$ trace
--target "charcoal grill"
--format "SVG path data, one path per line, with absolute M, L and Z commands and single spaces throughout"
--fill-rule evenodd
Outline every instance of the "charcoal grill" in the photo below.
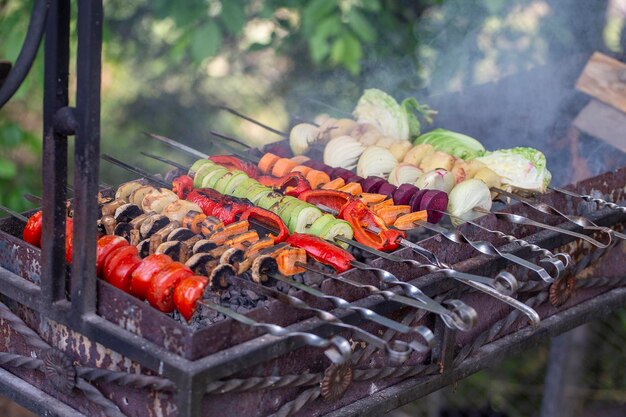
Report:
M 6 103 L 26 76 L 45 31 L 45 72 L 42 209 L 45 213 L 41 251 L 20 240 L 23 224 L 11 217 L 0 220 L 0 330 L 0 391 L 36 412 L 45 415 L 170 416 L 229 415 L 378 415 L 462 378 L 490 364 L 626 304 L 623 273 L 624 245 L 618 238 L 604 250 L 557 232 L 508 223 L 490 214 L 476 221 L 479 225 L 514 235 L 542 248 L 569 253 L 574 262 L 567 274 L 551 284 L 534 279 L 531 272 L 514 266 L 502 258 L 476 254 L 470 245 L 455 246 L 438 235 L 419 242 L 457 270 L 491 276 L 506 268 L 521 281 L 518 298 L 537 311 L 544 320 L 536 327 L 530 326 L 518 311 L 435 273 L 427 273 L 384 259 L 373 259 L 370 264 L 388 270 L 404 281 L 413 283 L 434 299 L 460 298 L 478 311 L 479 322 L 471 332 L 455 332 L 431 315 L 325 280 L 320 289 L 407 324 L 423 324 L 435 329 L 436 343 L 430 354 L 415 354 L 404 364 L 390 364 L 374 349 L 356 344 L 351 365 L 331 365 L 321 350 L 305 345 L 301 339 L 270 336 L 227 319 L 202 328 L 192 328 L 165 315 L 96 278 L 95 259 L 99 154 L 101 42 L 103 14 L 102 1 L 89 0 L 78 2 L 77 89 L 75 107 L 68 107 L 69 38 L 70 0 L 36 0 L 28 33 L 17 62 L 0 88 L 0 106 Z M 246 315 L 254 320 L 278 324 L 292 331 L 305 331 L 329 338 L 337 329 L 277 300 Z M 622 232 L 626 215 L 609 207 L 600 209 L 580 199 L 553 192 L 542 196 L 540 200 L 564 212 L 581 214 L 597 224 Z M 76 242 L 72 267 L 66 267 L 63 254 L 66 205 L 67 137 L 74 136 L 74 238 Z M 617 202 L 625 200 L 626 168 L 571 185 L 571 190 Z M 499 249 L 530 260 L 538 256 L 530 247 L 509 242 L 467 223 L 459 229 L 468 239 L 488 241 Z M 569 230 L 577 230 L 575 225 L 516 203 L 502 209 Z M 395 336 L 391 331 L 384 332 L 361 319 L 354 311 L 335 310 L 336 317 L 389 339 Z M 351 270 L 345 276 L 362 282 L 377 283 L 363 271 Z M 414 260 L 416 254 L 405 247 L 394 255 Z M 304 293 L 296 296 L 314 304 Z

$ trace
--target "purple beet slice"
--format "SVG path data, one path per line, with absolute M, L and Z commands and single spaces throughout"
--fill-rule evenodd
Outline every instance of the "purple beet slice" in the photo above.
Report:
M 373 176 L 369 176 L 361 181 L 360 183 L 362 187 L 364 192 L 369 193 L 377 193 L 382 185 L 386 183 L 385 179 L 379 177 Z
M 423 190 L 419 189 L 411 198 L 411 199 L 408 204 L 411 206 L 411 211 L 413 212 L 420 211 L 420 204 L 422 199 L 424 195 L 428 190 Z
M 446 211 L 448 203 L 448 196 L 445 192 L 437 190 L 427 190 L 424 194 L 421 200 L 420 205 L 420 210 L 427 210 L 427 222 L 435 224 L 439 222 L 443 216 L 443 214 L 432 210 Z
M 390 196 L 397 190 L 397 187 L 387 182 L 383 183 L 378 190 L 378 193 Z
M 401 184 L 398 189 L 394 191 L 392 196 L 395 205 L 407 205 L 415 193 L 417 193 L 419 190 L 415 185 L 411 184 Z
M 287 147 L 280 145 L 269 145 L 264 148 L 265 153 L 272 153 L 283 158 L 289 158 L 293 156 L 293 154 L 291 150 Z
M 305 166 L 311 167 L 313 169 L 317 170 L 322 171 L 325 169 L 329 169 L 329 167 L 321 162 L 311 159 L 306 161 L 302 164 Z

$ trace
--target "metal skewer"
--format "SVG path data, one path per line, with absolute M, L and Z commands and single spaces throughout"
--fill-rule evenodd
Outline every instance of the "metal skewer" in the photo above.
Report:
M 521 311 L 528 316 L 535 327 L 540 323 L 540 316 L 531 308 L 508 295 L 514 293 L 517 288 L 517 281 L 513 275 L 505 271 L 501 271 L 493 280 L 485 277 L 481 277 L 445 268 L 439 268 L 433 265 L 422 264 L 415 260 L 402 258 L 382 252 L 376 251 L 378 256 L 391 261 L 405 263 L 418 268 L 425 268 L 432 272 L 440 272 L 449 277 L 453 278 L 489 295 Z M 369 266 L 360 262 L 353 261 L 352 263 L 360 265 L 360 269 L 372 270 L 385 283 L 391 285 L 397 285 L 401 286 L 407 295 L 419 300 L 423 296 L 433 300 L 416 287 L 408 283 L 399 280 L 394 276 L 385 270 Z M 363 250 L 368 250 L 372 251 L 372 249 L 353 240 L 353 245 Z M 348 239 L 338 236 L 334 239 L 347 243 Z M 451 300 L 456 302 L 463 303 L 459 300 Z M 487 280 L 481 283 L 480 280 Z
M 498 212 L 486 210 L 477 207 L 472 210 L 485 214 L 493 214 L 499 219 L 512 223 L 533 226 L 549 230 L 568 235 L 585 241 L 601 249 L 608 247 L 610 243 L 609 244 L 605 244 L 594 239 L 587 235 L 564 229 L 546 224 L 518 215 L 512 213 Z M 609 238 L 611 241 L 611 235 L 609 234 Z
M 529 199 L 498 188 L 493 187 L 492 190 L 504 196 L 521 202 L 525 205 L 545 214 L 559 216 L 576 225 L 581 227 L 586 230 L 591 230 L 601 232 L 608 235 L 608 241 L 604 247 L 608 247 L 611 243 L 613 237 L 617 237 L 621 239 L 626 239 L 626 235 L 619 233 L 608 227 L 599 226 L 590 220 L 580 216 L 566 214 L 551 206 L 543 202 L 533 201 Z
M 440 234 L 452 242 L 462 244 L 468 244 L 481 253 L 492 256 L 499 256 L 521 266 L 534 272 L 544 281 L 550 283 L 557 279 L 559 274 L 557 269 L 557 276 L 553 277 L 543 268 L 533 263 L 510 253 L 503 252 L 497 249 L 494 245 L 487 241 L 476 241 L 468 239 L 463 233 L 457 230 L 449 230 L 441 226 L 421 221 L 417 223 L 422 227 Z
M 290 306 L 295 308 L 314 312 L 318 318 L 335 326 L 350 330 L 356 336 L 368 343 L 386 352 L 389 357 L 392 361 L 401 363 L 407 360 L 412 350 L 423 354 L 431 349 L 434 342 L 434 336 L 432 332 L 424 326 L 418 326 L 415 332 L 419 333 L 427 344 L 425 344 L 415 341 L 410 342 L 394 341 L 389 343 L 378 337 L 356 326 L 345 323 L 331 313 L 311 306 L 302 300 L 294 296 L 282 292 L 274 288 L 267 287 L 239 277 L 230 276 L 228 279 L 233 285 L 243 287 L 264 296 L 274 298 Z
M 307 345 L 326 349 L 325 354 L 333 363 L 342 364 L 348 361 L 352 352 L 350 344 L 346 339 L 340 336 L 334 336 L 328 340 L 312 333 L 296 331 L 291 331 L 278 325 L 270 323 L 258 322 L 229 308 L 225 307 L 206 299 L 196 301 L 198 303 L 218 312 L 245 325 L 261 329 L 275 336 L 296 338 L 301 340 Z
M 27 223 L 29 219 L 25 216 L 5 206 L 1 205 L 0 206 L 0 211 L 3 211 L 13 217 L 25 223 Z
M 525 240 L 498 230 L 490 229 L 480 224 L 470 220 L 466 220 L 446 212 L 437 210 L 432 210 L 435 211 L 471 225 L 485 231 L 496 235 L 512 243 L 516 243 L 523 247 L 527 248 L 533 252 L 538 253 L 545 257 L 538 262 L 543 263 L 550 263 L 555 267 L 560 276 L 571 263 L 571 257 L 569 254 L 561 252 L 555 254 L 548 250 Z
M 243 114 L 240 112 L 230 107 L 223 105 L 216 105 L 215 107 L 228 112 L 232 114 L 250 122 L 259 126 L 268 131 L 280 136 L 284 137 L 288 137 L 287 133 L 280 131 L 269 126 L 261 122 Z
M 568 190 L 556 187 L 550 186 L 548 188 L 554 191 L 574 197 L 583 199 L 584 201 L 596 203 L 600 207 L 608 207 L 611 209 L 621 211 L 622 213 L 626 213 L 626 207 L 612 202 L 589 195 L 581 194 Z

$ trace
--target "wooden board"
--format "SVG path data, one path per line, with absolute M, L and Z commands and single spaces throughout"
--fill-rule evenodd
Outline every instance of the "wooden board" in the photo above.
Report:
M 620 150 L 626 153 L 626 114 L 619 111 L 608 105 L 592 99 L 577 116 L 573 123 L 574 127 L 587 134 L 602 140 Z
M 626 64 L 621 62 L 596 51 L 586 65 L 576 84 L 577 89 L 588 94 L 597 99 L 614 107 L 624 113 L 626 113 Z

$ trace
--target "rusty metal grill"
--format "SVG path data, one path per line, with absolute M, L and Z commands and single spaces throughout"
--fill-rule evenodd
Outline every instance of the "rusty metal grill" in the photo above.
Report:
M 478 312 L 475 328 L 462 332 L 453 329 L 435 314 L 401 304 L 331 279 L 312 281 L 309 276 L 299 277 L 303 285 L 346 300 L 350 305 L 371 310 L 402 327 L 422 325 L 434 330 L 436 344 L 430 353 L 416 350 L 405 363 L 391 363 L 373 341 L 364 344 L 357 331 L 315 318 L 331 310 L 336 319 L 377 336 L 384 341 L 416 342 L 413 336 L 400 334 L 364 319 L 357 309 L 338 309 L 302 290 L 288 294 L 318 310 L 292 308 L 295 302 L 282 296 L 259 304 L 241 319 L 281 326 L 289 333 L 300 332 L 315 335 L 323 341 L 337 335 L 353 342 L 351 362 L 331 365 L 322 350 L 297 337 L 275 337 L 229 318 L 192 326 L 158 311 L 96 278 L 95 257 L 99 157 L 101 40 L 103 11 L 101 0 L 78 2 L 77 94 L 75 107 L 68 107 L 69 37 L 70 2 L 37 0 L 34 4 L 33 15 L 22 53 L 0 90 L 0 107 L 10 98 L 26 75 L 44 32 L 46 72 L 44 106 L 42 208 L 45 212 L 41 251 L 21 240 L 22 222 L 12 218 L 0 219 L 0 330 L 0 365 L 10 372 L 0 371 L 0 389 L 37 412 L 58 415 L 142 416 L 154 409 L 167 416 L 219 415 L 227 408 L 232 415 L 357 415 L 376 415 L 458 380 L 497 360 L 626 304 L 623 269 L 624 245 L 618 234 L 623 231 L 626 218 L 624 211 L 554 191 L 540 197 L 539 201 L 565 213 L 577 215 L 615 232 L 611 244 L 603 249 L 558 230 L 543 230 L 528 222 L 519 224 L 507 221 L 507 212 L 600 240 L 604 231 L 582 230 L 579 226 L 549 212 L 539 212 L 523 203 L 502 206 L 500 215 L 489 214 L 447 237 L 465 242 L 483 241 L 483 254 L 472 244 L 454 243 L 440 235 L 410 237 L 456 271 L 492 277 L 505 269 L 519 280 L 517 299 L 536 311 L 543 321 L 531 326 L 524 314 L 486 293 L 435 272 L 389 258 L 360 257 L 371 267 L 388 271 L 404 283 L 410 283 L 438 302 L 458 298 Z M 626 168 L 583 181 L 568 189 L 611 202 L 625 201 Z M 537 264 L 549 252 L 570 254 L 571 267 L 553 283 L 495 253 L 510 254 Z M 75 250 L 71 268 L 64 261 L 68 136 L 75 138 L 73 197 Z M 376 272 L 351 269 L 341 277 L 381 288 Z M 423 261 L 410 247 L 393 252 L 395 259 Z

